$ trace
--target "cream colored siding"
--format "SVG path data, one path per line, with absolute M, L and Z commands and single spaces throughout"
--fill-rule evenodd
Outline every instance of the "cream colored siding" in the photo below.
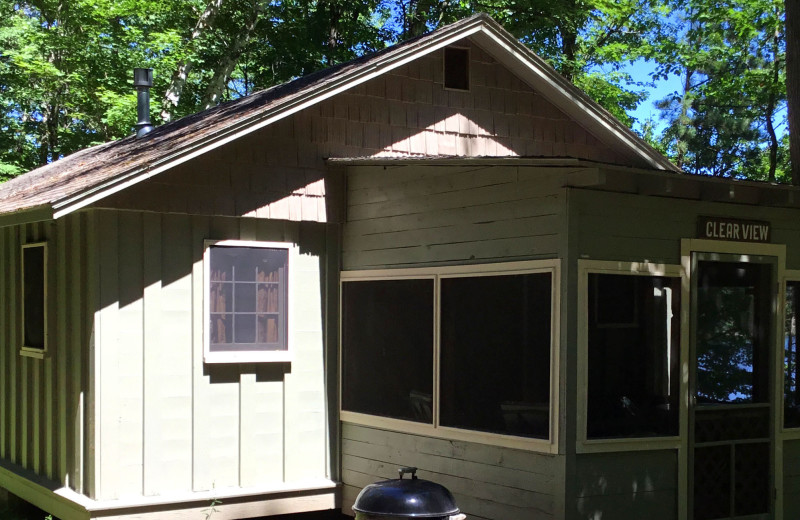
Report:
M 84 445 L 81 403 L 85 402 L 88 392 L 85 375 L 86 352 L 83 348 L 87 333 L 89 294 L 83 283 L 87 269 L 83 261 L 86 257 L 86 223 L 84 215 L 76 214 L 55 223 L 41 223 L 0 228 L 0 368 L 4 376 L 0 382 L 0 397 L 4 404 L 0 410 L 0 458 L 82 492 L 83 458 L 80 446 Z M 22 291 L 20 257 L 21 243 L 46 242 L 47 310 L 47 352 L 43 359 L 21 356 L 21 299 Z
M 350 167 L 347 185 L 347 221 L 343 237 L 343 263 L 346 270 L 404 266 L 451 262 L 485 262 L 558 257 L 560 252 L 558 234 L 564 200 L 562 187 L 567 169 L 508 166 L 441 167 L 418 165 L 398 167 Z
M 325 254 L 325 224 L 163 215 L 125 211 L 99 210 L 91 213 L 97 230 L 100 306 L 95 319 L 97 341 L 103 348 L 96 355 L 98 433 L 97 498 L 110 499 L 240 487 L 260 487 L 327 477 L 327 444 L 323 363 L 322 311 L 324 279 L 320 257 Z M 300 248 L 290 259 L 290 340 L 294 358 L 290 364 L 203 364 L 203 334 L 206 328 L 203 307 L 204 286 L 202 262 L 205 239 L 232 239 L 293 242 Z
M 444 485 L 453 493 L 458 507 L 472 519 L 491 519 L 560 518 L 560 490 L 563 485 L 563 457 L 473 443 L 430 438 L 344 423 L 343 428 L 342 452 L 343 486 L 342 512 L 353 516 L 352 506 L 360 489 L 373 482 L 389 478 L 397 478 L 397 467 L 413 466 L 418 468 L 418 477 Z

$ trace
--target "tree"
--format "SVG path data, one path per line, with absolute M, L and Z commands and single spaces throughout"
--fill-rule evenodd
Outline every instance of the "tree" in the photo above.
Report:
M 671 27 L 656 54 L 660 64 L 658 75 L 679 74 L 683 79 L 683 89 L 659 103 L 669 124 L 664 136 L 665 148 L 677 165 L 693 173 L 721 176 L 752 177 L 775 180 L 779 161 L 780 140 L 776 130 L 777 113 L 785 98 L 783 75 L 785 45 L 782 2 L 775 0 L 744 1 L 730 0 L 725 3 L 703 0 L 679 0 L 671 5 L 680 18 Z
M 786 86 L 788 105 L 788 123 L 790 136 L 791 180 L 793 185 L 800 185 L 800 0 L 785 0 L 786 22 L 786 38 L 787 42 L 786 57 Z

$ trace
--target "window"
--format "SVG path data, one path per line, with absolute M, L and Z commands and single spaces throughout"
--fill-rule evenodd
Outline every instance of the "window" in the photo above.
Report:
M 633 274 L 587 273 L 586 358 L 587 385 L 586 396 L 586 439 L 667 437 L 678 435 L 678 404 L 679 382 L 678 373 L 680 326 L 680 278 L 674 277 Z
M 551 298 L 552 274 L 547 272 L 515 275 L 442 278 L 441 286 L 441 424 L 445 426 L 544 439 L 548 438 L 549 423 L 551 322 Z
M 489 434 L 495 443 L 524 447 L 553 438 L 552 351 L 554 343 L 554 302 L 557 262 L 550 261 L 461 267 L 413 269 L 389 273 L 342 273 L 342 419 L 449 438 L 476 440 Z M 395 422 L 378 422 L 368 416 L 387 418 Z
M 206 285 L 207 333 L 205 355 L 205 362 L 288 361 L 289 345 L 288 339 L 289 255 L 289 245 L 280 243 L 253 243 L 233 241 L 208 244 L 205 255 Z
M 22 321 L 23 329 L 23 341 L 22 352 L 33 355 L 43 352 L 46 348 L 46 248 L 46 243 L 36 243 L 22 245 L 23 317 Z
M 433 391 L 433 336 L 434 318 L 433 305 L 434 279 L 409 279 L 405 280 L 377 280 L 345 283 L 342 288 L 342 305 L 343 309 L 342 330 L 343 340 L 347 347 L 342 352 L 343 379 L 347 382 L 342 396 L 344 409 L 362 413 L 421 422 L 432 423 L 431 403 Z
M 785 370 L 784 385 L 784 428 L 800 428 L 800 354 L 797 349 L 800 344 L 798 340 L 798 316 L 800 316 L 800 281 L 787 281 L 786 286 L 785 317 L 785 332 L 784 339 L 785 349 L 784 366 Z
M 451 47 L 447 47 L 444 51 L 444 87 L 449 89 L 460 90 L 469 90 L 469 49 L 465 48 Z

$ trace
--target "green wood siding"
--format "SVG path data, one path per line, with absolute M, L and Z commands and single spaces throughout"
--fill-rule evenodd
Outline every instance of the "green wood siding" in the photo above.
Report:
M 507 166 L 439 167 L 421 165 L 398 167 L 351 167 L 348 174 L 347 191 L 347 221 L 343 233 L 343 267 L 347 270 L 469 262 L 473 263 L 559 257 L 558 233 L 564 202 L 562 186 L 569 169 Z
M 97 498 L 163 495 L 235 487 L 259 487 L 326 478 L 330 471 L 326 464 L 328 447 L 323 348 L 324 255 L 326 250 L 326 224 L 144 213 L 110 210 L 92 211 L 96 232 L 99 306 L 95 316 L 97 408 Z M 204 240 L 229 239 L 294 242 L 301 250 L 290 259 L 290 339 L 295 360 L 288 363 L 210 364 L 203 363 L 203 336 L 206 326 L 203 311 L 204 281 L 203 258 Z
M 86 491 L 83 478 L 85 458 L 83 448 L 91 439 L 85 436 L 84 407 L 90 394 L 86 376 L 88 351 L 84 348 L 88 337 L 91 299 L 85 283 L 87 270 L 86 215 L 76 214 L 59 221 L 0 228 L 0 350 L 0 399 L 3 405 L 0 411 L 0 458 L 34 472 L 43 477 L 81 492 Z M 20 248 L 22 243 L 47 242 L 47 293 L 45 303 L 47 307 L 47 350 L 43 359 L 21 356 L 21 281 Z
M 471 519 L 501 519 L 560 518 L 558 495 L 563 485 L 563 457 L 482 444 L 431 438 L 344 423 L 342 427 L 342 473 L 343 489 L 342 512 L 353 516 L 352 506 L 358 493 L 365 486 L 378 480 L 397 478 L 397 467 L 414 466 L 418 468 L 418 477 L 444 485 L 452 492 L 459 508 Z

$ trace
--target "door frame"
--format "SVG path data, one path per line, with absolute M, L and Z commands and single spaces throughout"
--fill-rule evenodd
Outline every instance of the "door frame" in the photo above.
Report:
M 771 466 L 774 472 L 773 507 L 775 520 L 783 520 L 783 486 L 782 425 L 781 421 L 783 408 L 783 363 L 776 360 L 783 359 L 783 350 L 784 325 L 782 318 L 784 301 L 786 246 L 782 244 L 747 243 L 698 239 L 681 239 L 681 264 L 682 286 L 681 304 L 680 387 L 680 423 L 679 430 L 681 442 L 678 460 L 678 503 L 679 519 L 684 520 L 690 519 L 689 481 L 689 459 L 691 455 L 689 443 L 689 405 L 690 395 L 689 388 L 691 331 L 692 287 L 692 253 L 714 253 L 743 256 L 752 255 L 776 257 L 776 270 L 774 278 L 777 284 L 773 306 L 776 314 L 774 335 L 773 356 L 772 401 L 771 433 L 773 448 Z

